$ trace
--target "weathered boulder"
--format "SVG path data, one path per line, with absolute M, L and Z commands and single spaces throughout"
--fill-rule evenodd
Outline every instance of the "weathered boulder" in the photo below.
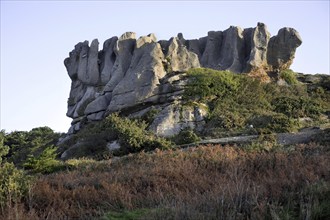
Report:
M 262 23 L 258 23 L 257 27 L 252 29 L 245 29 L 244 32 L 244 37 L 246 40 L 246 46 L 245 51 L 246 51 L 248 55 L 247 59 L 248 59 L 246 63 L 245 68 L 243 71 L 248 73 L 257 69 L 264 68 L 267 66 L 267 46 L 270 38 L 270 34 L 267 30 L 266 25 Z
M 204 67 L 215 69 L 219 69 L 219 65 L 221 56 L 221 50 L 223 35 L 222 31 L 209 31 L 206 40 L 206 44 L 205 49 L 202 54 L 201 61 L 201 65 Z
M 99 96 L 92 101 L 87 105 L 85 110 L 84 113 L 85 115 L 89 115 L 93 113 L 97 113 L 106 110 L 111 100 L 112 94 L 110 93 L 106 93 L 106 94 Z
M 295 29 L 286 27 L 279 30 L 278 35 L 273 37 L 269 40 L 267 52 L 267 62 L 269 66 L 269 69 L 273 71 L 281 71 L 281 70 L 289 68 L 293 61 L 295 54 L 296 48 L 300 46 L 302 42 L 302 40 L 299 34 Z
M 89 88 L 88 86 L 84 94 L 84 95 L 81 99 L 76 105 L 75 110 L 73 116 L 73 118 L 77 118 L 83 116 L 84 116 L 85 108 L 86 110 L 87 105 L 95 99 L 96 93 L 95 88 L 90 86 Z
M 187 128 L 199 130 L 205 122 L 204 123 L 204 118 L 208 112 L 204 109 L 196 106 L 195 107 L 191 106 L 183 106 L 179 103 L 173 103 L 163 108 L 155 118 L 153 122 L 150 126 L 150 130 L 157 134 L 162 136 L 169 137 L 177 134 L 181 131 Z
M 189 51 L 184 44 L 184 40 L 182 35 L 180 40 L 178 37 L 171 38 L 167 51 L 166 58 L 169 60 L 170 64 L 170 69 L 168 70 L 175 72 L 183 72 L 187 71 L 191 68 L 195 68 L 200 67 L 199 58 L 198 60 L 198 55 L 194 53 Z
M 215 69 L 226 70 L 228 70 L 233 72 L 240 73 L 242 72 L 242 70 L 244 59 L 244 44 L 243 31 L 241 28 L 232 26 L 230 28 L 223 32 L 223 44 L 221 48 L 221 52 L 219 67 Z
M 165 76 L 165 71 L 162 62 L 164 58 L 160 45 L 156 43 L 152 36 L 141 37 L 137 42 L 137 46 L 132 57 L 131 64 L 125 76 L 118 84 L 114 89 L 112 93 L 112 98 L 108 108 L 108 112 L 113 112 L 138 105 L 143 103 L 144 100 L 152 96 L 156 95 L 155 93 L 156 89 L 160 83 L 159 80 Z
M 115 45 L 117 42 L 118 38 L 116 37 L 112 37 L 104 42 L 102 54 L 100 70 L 101 70 L 101 76 L 100 74 L 101 79 L 101 83 L 102 85 L 106 85 L 109 82 L 112 70 L 114 66 L 116 60 Z
M 112 68 L 109 73 L 110 77 L 110 78 L 106 85 L 104 89 L 105 92 L 112 92 L 112 91 L 123 78 L 127 71 L 130 65 L 134 49 L 136 44 L 135 33 L 131 32 L 126 32 L 117 40 L 114 46 L 113 50 L 116 58 Z

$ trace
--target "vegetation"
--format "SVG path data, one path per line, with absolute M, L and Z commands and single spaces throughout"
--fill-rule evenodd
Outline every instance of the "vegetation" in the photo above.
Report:
M 328 219 L 330 215 L 330 178 L 328 166 L 330 160 L 329 147 L 312 143 L 307 145 L 298 145 L 287 148 L 259 149 L 255 150 L 229 146 L 203 146 L 183 150 L 157 151 L 151 154 L 143 152 L 118 159 L 101 161 L 85 160 L 73 167 L 70 172 L 62 171 L 53 174 L 38 176 L 29 190 L 29 197 L 22 201 L 16 211 L 12 209 L 2 213 L 3 217 L 14 218 L 14 212 L 19 218 L 42 219 L 136 219 L 243 219 L 247 218 L 256 219 Z
M 56 144 L 61 134 L 54 132 L 51 128 L 47 127 L 38 127 L 40 128 L 35 128 L 28 132 L 24 131 L 14 131 L 8 134 L 4 134 L 4 145 L 9 146 L 9 151 L 7 157 L 9 162 L 13 162 L 16 166 L 22 167 L 28 157 L 37 157 L 47 148 Z
M 290 132 L 297 131 L 301 126 L 299 119 L 309 117 L 321 124 L 321 115 L 330 112 L 330 92 L 324 84 L 320 83 L 317 89 L 313 89 L 302 83 L 298 83 L 295 73 L 290 70 L 283 71 L 280 76 L 288 82 L 289 86 L 279 86 L 275 83 L 263 83 L 257 79 L 252 78 L 245 75 L 239 75 L 231 73 L 227 71 L 219 71 L 203 68 L 196 68 L 188 71 L 188 75 L 190 80 L 185 91 L 184 99 L 188 102 L 192 101 L 205 103 L 208 106 L 209 112 L 206 128 L 202 135 L 206 136 L 217 137 L 225 136 L 229 134 L 248 134 L 255 133 L 259 134 L 277 132 Z M 324 124 L 328 121 L 324 119 Z
M 16 168 L 14 164 L 6 161 L 6 157 L 9 151 L 9 147 L 4 145 L 5 136 L 5 132 L 1 130 L 0 135 L 0 193 L 0 206 L 2 215 L 7 212 L 11 215 L 12 212 L 17 213 L 18 206 L 16 205 L 22 202 L 22 199 L 26 197 L 30 186 L 30 178 L 25 175 L 23 171 Z
M 144 120 L 132 119 L 122 117 L 115 113 L 113 113 L 101 122 L 88 124 L 79 133 L 74 135 L 69 141 L 61 146 L 61 152 L 65 151 L 67 148 L 80 141 L 79 148 L 70 151 L 70 158 L 76 158 L 88 156 L 94 158 L 101 158 L 99 159 L 110 157 L 113 155 L 118 156 L 141 151 L 150 151 L 156 149 L 169 149 L 173 144 L 164 138 L 158 137 L 147 129 L 148 124 Z M 106 146 L 109 142 L 117 140 L 122 148 L 119 149 L 110 153 Z
M 183 130 L 178 134 L 173 137 L 172 138 L 173 142 L 178 145 L 180 145 L 192 143 L 200 141 L 201 139 L 192 129 L 188 128 L 187 128 Z
M 65 168 L 65 167 L 62 162 L 56 159 L 57 155 L 56 150 L 57 152 L 57 148 L 53 146 L 54 147 L 49 147 L 47 148 L 36 157 L 32 156 L 34 155 L 29 155 L 29 156 L 23 166 L 26 169 L 32 170 L 33 172 L 40 173 L 52 173 Z
M 121 145 L 121 150 L 125 153 L 132 153 L 137 152 L 143 150 L 149 151 L 157 148 L 162 149 L 168 149 L 171 147 L 171 143 L 165 139 L 155 136 L 154 134 L 147 130 L 147 124 L 143 122 L 139 122 L 135 120 L 131 120 L 127 118 L 120 118 L 117 114 L 113 114 L 107 117 L 105 122 L 106 126 L 110 128 L 112 132 L 116 134 Z
M 297 78 L 297 74 L 291 70 L 289 69 L 285 69 L 287 70 L 284 70 L 279 74 L 280 78 L 284 79 L 285 80 L 287 84 L 292 85 L 297 84 L 298 82 Z
M 322 76 L 316 76 L 317 80 L 286 70 L 279 74 L 288 84 L 280 86 L 275 83 L 266 84 L 244 75 L 238 75 L 225 71 L 198 68 L 188 71 L 188 84 L 184 94 L 185 107 L 202 106 L 208 113 L 204 131 L 199 132 L 186 128 L 177 135 L 167 140 L 152 134 L 148 129 L 159 109 L 154 109 L 139 119 L 129 119 L 116 114 L 111 114 L 102 122 L 83 124 L 82 130 L 57 146 L 57 142 L 62 135 L 47 127 L 35 128 L 29 131 L 0 132 L 0 219 L 126 219 L 330 219 L 330 175 L 329 171 L 330 155 L 329 145 L 330 137 L 330 128 L 326 128 L 330 114 L 330 94 L 329 79 Z M 325 129 L 315 135 L 311 142 L 306 144 L 283 146 L 278 143 L 274 133 L 296 131 L 303 126 L 322 125 Z M 246 145 L 212 145 L 183 148 L 173 148 L 174 144 L 179 145 L 193 143 L 205 137 L 218 137 L 246 134 L 259 134 L 258 138 Z M 110 151 L 107 145 L 115 141 L 119 143 L 120 149 Z M 64 151 L 66 160 L 59 159 Z

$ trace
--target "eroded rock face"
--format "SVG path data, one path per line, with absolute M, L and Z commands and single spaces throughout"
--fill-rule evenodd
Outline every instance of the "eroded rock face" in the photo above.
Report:
M 278 71 L 289 68 L 293 61 L 296 49 L 296 48 L 300 46 L 302 42 L 302 40 L 299 34 L 295 29 L 286 27 L 279 30 L 278 35 L 273 37 L 269 40 L 267 54 L 267 61 L 269 66 L 271 70 L 276 70 Z
M 210 31 L 207 36 L 198 39 L 186 40 L 181 33 L 169 40 L 158 41 L 153 33 L 136 39 L 135 32 L 127 32 L 119 37 L 112 37 L 104 42 L 103 49 L 99 51 L 99 43 L 97 39 L 93 40 L 90 45 L 88 41 L 78 43 L 63 62 L 72 81 L 68 104 L 67 116 L 73 118 L 72 126 L 68 132 L 74 133 L 81 128 L 81 121 L 94 121 L 101 120 L 112 112 L 120 112 L 130 117 L 141 117 L 152 109 L 157 109 L 157 114 L 150 126 L 150 130 L 160 135 L 169 136 L 176 134 L 185 128 L 202 129 L 206 112 L 201 108 L 184 108 L 182 101 L 182 96 L 187 81 L 185 72 L 191 68 L 204 67 L 220 70 L 227 70 L 237 73 L 251 73 L 256 72 L 265 76 L 270 72 L 277 72 L 290 66 L 294 58 L 295 51 L 302 41 L 297 31 L 292 28 L 283 28 L 279 31 L 277 36 L 270 37 L 267 27 L 262 23 L 258 23 L 257 27 L 244 29 L 233 26 L 224 31 Z

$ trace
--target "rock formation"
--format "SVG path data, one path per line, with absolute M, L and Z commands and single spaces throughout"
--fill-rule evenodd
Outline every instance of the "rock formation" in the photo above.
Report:
M 93 40 L 91 44 L 87 41 L 79 42 L 64 61 L 68 74 L 72 81 L 68 104 L 67 116 L 73 118 L 72 125 L 68 133 L 74 133 L 80 129 L 82 121 L 94 121 L 101 120 L 112 112 L 119 112 L 130 117 L 137 117 L 141 116 L 154 109 L 157 113 L 149 129 L 160 135 L 169 136 L 177 133 L 182 129 L 188 127 L 196 129 L 201 128 L 204 122 L 203 118 L 206 113 L 201 107 L 182 107 L 180 102 L 186 81 L 185 72 L 191 68 L 204 67 L 220 70 L 227 70 L 237 73 L 251 73 L 256 72 L 265 76 L 269 73 L 275 73 L 287 68 L 291 65 L 296 49 L 302 42 L 298 32 L 292 28 L 281 28 L 276 36 L 271 37 L 264 24 L 258 23 L 257 27 L 244 29 L 232 26 L 224 31 L 210 31 L 206 37 L 192 40 L 185 40 L 181 34 L 168 40 L 157 41 L 156 37 L 152 34 L 136 39 L 135 33 L 127 32 L 119 38 L 113 37 L 104 42 L 103 49 L 99 51 L 99 43 L 97 39 Z

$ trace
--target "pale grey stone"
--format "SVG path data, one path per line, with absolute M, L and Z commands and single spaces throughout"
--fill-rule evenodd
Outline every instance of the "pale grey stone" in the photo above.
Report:
M 101 111 L 105 111 L 107 108 L 111 100 L 112 95 L 111 93 L 107 93 L 98 97 L 94 100 L 89 103 L 84 111 L 84 114 L 87 115 L 94 113 L 100 112 Z
M 121 147 L 117 140 L 113 141 L 109 143 L 108 142 L 106 146 L 107 148 L 110 152 L 115 151 L 120 149 Z
M 287 68 L 291 65 L 296 49 L 302 42 L 298 32 L 292 28 L 284 28 L 279 31 L 277 36 L 271 38 L 266 26 L 262 23 L 258 23 L 257 27 L 244 29 L 232 26 L 224 31 L 208 31 L 208 36 L 192 40 L 186 40 L 181 33 L 169 40 L 162 40 L 158 42 L 154 34 L 143 36 L 136 40 L 135 32 L 127 32 L 118 38 L 114 37 L 104 42 L 103 49 L 99 51 L 97 39 L 93 40 L 90 47 L 88 41 L 78 43 L 63 62 L 72 81 L 68 104 L 67 116 L 73 118 L 74 122 L 68 133 L 73 133 L 80 129 L 80 123 L 83 118 L 89 121 L 101 120 L 112 112 L 122 111 L 129 117 L 137 117 L 147 111 L 153 106 L 158 106 L 159 112 L 150 129 L 158 134 L 167 136 L 176 134 L 186 127 L 201 130 L 205 124 L 204 117 L 207 113 L 202 107 L 182 108 L 182 99 L 188 80 L 186 72 L 192 68 L 205 67 L 220 70 L 227 70 L 237 73 L 251 73 L 255 72 L 265 74 L 277 72 Z
M 172 104 L 165 107 L 163 109 L 155 118 L 153 122 L 150 126 L 149 129 L 153 132 L 160 136 L 169 137 L 177 134 L 181 131 L 186 128 L 194 129 L 199 126 L 203 124 L 204 118 L 206 116 L 207 112 L 201 109 L 196 109 L 197 107 L 186 106 L 182 106 L 177 103 L 176 104 Z
M 84 95 L 79 102 L 78 102 L 74 112 L 73 117 L 76 118 L 84 115 L 85 107 L 86 109 L 87 105 L 95 99 L 96 92 L 94 87 L 88 87 Z
M 89 49 L 88 58 L 87 73 L 86 77 L 87 85 L 97 85 L 99 81 L 99 76 L 100 76 L 98 64 L 98 47 L 99 43 L 97 39 L 94 39 L 91 44 Z
M 240 27 L 236 27 L 232 26 L 231 27 L 223 32 L 223 42 L 221 48 L 220 63 L 219 61 L 218 68 L 215 69 L 226 70 L 228 70 L 233 72 L 238 73 L 242 72 L 243 67 L 244 55 L 244 44 L 243 31 Z
M 103 47 L 103 55 L 101 63 L 101 83 L 102 85 L 106 85 L 109 81 L 110 80 L 111 72 L 115 63 L 116 59 L 116 54 L 114 50 L 115 45 L 117 42 L 118 38 L 116 37 L 112 37 L 112 38 L 105 41 Z
M 142 47 L 137 48 L 134 52 L 132 59 L 131 64 L 125 76 L 118 84 L 114 89 L 112 95 L 112 99 L 108 108 L 108 111 L 112 112 L 116 111 L 142 103 L 146 99 L 154 95 L 157 88 L 160 83 L 159 80 L 165 76 L 165 72 L 162 64 L 162 60 L 164 59 L 160 44 L 153 42 L 151 43 L 147 43 Z
M 208 34 L 207 38 L 204 38 L 204 41 L 206 41 L 205 48 L 201 57 L 201 65 L 204 67 L 215 69 L 220 69 L 219 63 L 220 63 L 223 35 L 222 31 L 209 31 Z
M 267 62 L 270 67 L 270 69 L 279 71 L 285 69 L 289 68 L 293 61 L 295 54 L 296 48 L 300 46 L 302 42 L 302 40 L 299 34 L 295 29 L 291 28 L 281 28 L 278 33 L 277 36 L 270 38 L 268 46 L 267 55 Z
M 247 60 L 246 65 L 244 72 L 250 72 L 253 70 L 266 67 L 267 65 L 267 46 L 270 38 L 270 34 L 267 30 L 267 29 L 266 25 L 262 23 L 258 23 L 257 27 L 249 31 L 251 36 L 247 37 L 248 36 L 244 36 L 245 40 L 248 44 L 250 48 L 246 48 L 247 52 L 249 52 L 248 62 Z
M 84 41 L 82 45 L 81 44 L 81 48 L 79 56 L 79 62 L 78 66 L 77 75 L 78 79 L 85 84 L 88 84 L 89 81 L 88 80 L 87 71 L 88 59 L 89 45 L 88 47 L 89 42 L 88 41 Z
M 90 121 L 99 121 L 103 119 L 105 114 L 105 111 L 100 111 L 98 112 L 89 114 L 88 116 L 87 114 L 87 119 Z
M 172 38 L 171 38 L 166 56 L 170 63 L 171 71 L 176 72 L 183 72 L 187 71 L 192 68 L 196 68 L 201 66 L 200 65 L 199 60 L 197 54 L 187 50 L 186 46 L 182 43 L 182 38 L 180 42 L 180 39 L 176 37 Z
M 114 51 L 116 58 L 115 62 L 111 70 L 110 76 L 110 80 L 107 83 L 104 89 L 105 92 L 112 92 L 113 90 L 123 78 L 125 75 L 131 63 L 131 61 L 134 50 L 136 43 L 135 37 L 135 33 L 129 32 L 120 37 L 119 40 L 116 41 Z
M 141 36 L 136 42 L 136 48 L 139 48 L 146 44 L 152 43 L 157 41 L 157 39 L 153 33 L 152 33 L 147 36 Z

